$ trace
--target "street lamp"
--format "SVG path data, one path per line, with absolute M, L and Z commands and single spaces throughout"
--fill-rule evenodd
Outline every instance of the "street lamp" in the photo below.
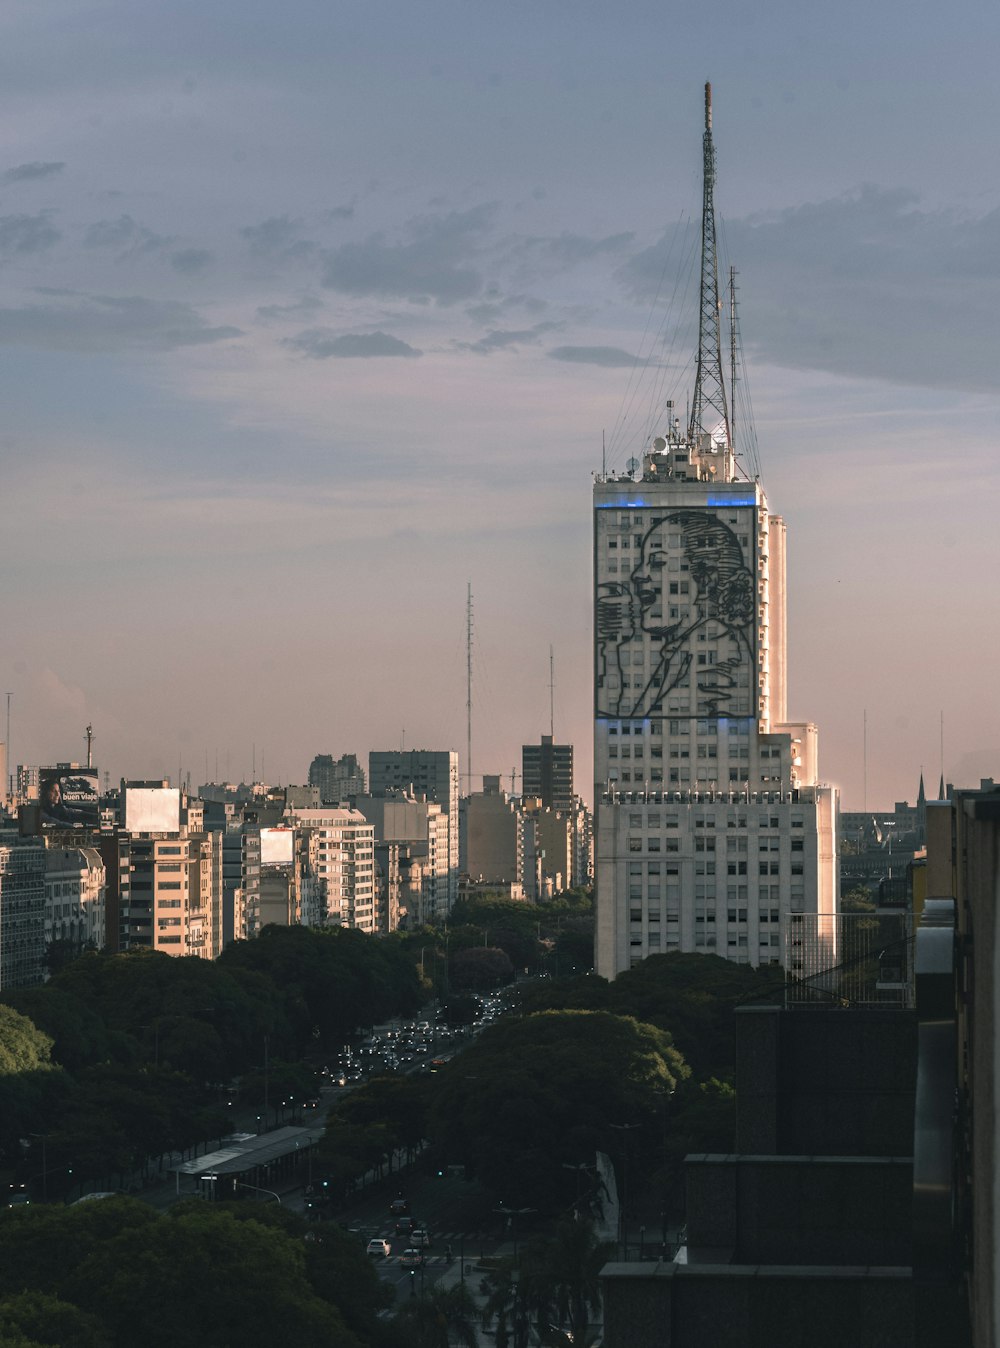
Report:
M 507 1220 L 508 1225 L 512 1226 L 513 1238 L 513 1260 L 515 1268 L 517 1267 L 517 1218 L 523 1216 L 536 1213 L 537 1209 L 530 1207 L 526 1207 L 518 1209 L 511 1209 L 503 1205 L 493 1210 L 496 1214 L 504 1216 Z
M 621 1124 L 615 1124 L 611 1123 L 610 1127 L 622 1133 L 623 1147 L 623 1192 L 619 1210 L 619 1246 L 624 1245 L 624 1261 L 628 1261 L 627 1202 L 628 1198 L 628 1133 L 640 1127 L 639 1123 Z
M 259 1193 L 263 1193 L 273 1197 L 278 1204 L 281 1205 L 281 1199 L 278 1193 L 274 1191 L 256 1186 L 240 1181 L 235 1181 L 236 1187 L 241 1187 L 249 1189 Z M 205 1178 L 216 1178 L 215 1176 L 209 1177 Z

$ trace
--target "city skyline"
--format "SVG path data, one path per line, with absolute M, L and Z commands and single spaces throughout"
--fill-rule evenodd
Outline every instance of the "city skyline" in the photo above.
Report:
M 864 720 L 867 715 L 869 809 L 915 797 L 921 767 L 932 797 L 940 774 L 965 787 L 994 772 L 1000 737 L 985 681 L 970 672 L 1000 655 L 979 580 L 998 560 L 991 487 L 998 412 L 991 361 L 1000 189 L 989 146 L 996 94 L 968 71 L 1000 23 L 985 7 L 964 32 L 934 10 L 808 16 L 723 9 L 665 20 L 653 6 L 488 13 L 441 2 L 345 15 L 311 3 L 141 7 L 113 3 L 14 8 L 0 21 L 11 72 L 0 169 L 0 380 L 5 402 L 0 691 L 12 693 L 11 764 L 83 760 L 85 725 L 95 726 L 94 760 L 112 779 L 218 775 L 304 782 L 312 756 L 390 748 L 457 749 L 465 785 L 465 585 L 474 595 L 473 773 L 511 773 L 523 744 L 549 731 L 549 645 L 555 649 L 555 740 L 576 746 L 576 790 L 591 802 L 591 473 L 624 466 L 662 426 L 666 398 L 690 396 L 693 344 L 664 345 L 690 300 L 685 273 L 700 211 L 700 86 L 714 82 L 721 251 L 738 268 L 741 318 L 767 499 L 789 523 L 789 713 L 820 725 L 820 777 L 840 786 L 844 809 L 862 808 Z

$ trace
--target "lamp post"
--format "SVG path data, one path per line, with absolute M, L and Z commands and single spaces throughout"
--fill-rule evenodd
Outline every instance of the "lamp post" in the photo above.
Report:
M 629 1132 L 641 1126 L 637 1122 L 626 1124 L 609 1124 L 610 1127 L 622 1133 L 623 1151 L 623 1192 L 619 1210 L 619 1245 L 624 1247 L 624 1261 L 628 1261 L 627 1205 L 628 1197 L 628 1136 Z
M 278 1193 L 274 1191 L 240 1181 L 235 1181 L 236 1187 L 241 1187 L 249 1189 L 259 1193 L 263 1193 L 273 1197 L 278 1204 L 281 1205 L 281 1199 Z M 215 1179 L 215 1176 L 205 1177 Z
M 516 1209 L 511 1209 L 502 1205 L 493 1211 L 505 1217 L 512 1229 L 513 1237 L 513 1262 L 516 1270 L 517 1264 L 518 1239 L 517 1226 L 517 1218 L 537 1212 L 537 1208 L 527 1207 Z

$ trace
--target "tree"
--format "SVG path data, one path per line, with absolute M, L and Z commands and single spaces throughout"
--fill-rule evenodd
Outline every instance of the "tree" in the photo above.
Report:
M 453 1344 L 463 1345 L 467 1348 L 476 1348 L 479 1341 L 476 1329 L 476 1307 L 473 1299 L 462 1285 L 445 1288 L 436 1285 L 419 1298 L 408 1299 L 394 1320 L 394 1329 L 402 1335 L 405 1348 L 449 1348 Z
M 30 1020 L 7 1005 L 0 1003 L 0 1077 L 50 1069 L 53 1042 L 50 1036 L 44 1033 Z
M 498 1022 L 438 1075 L 428 1121 L 430 1140 L 451 1159 L 461 1160 L 502 1202 L 550 1210 L 565 1202 L 571 1185 L 562 1164 L 592 1161 L 595 1150 L 612 1150 L 611 1123 L 638 1121 L 655 1141 L 664 1098 L 689 1071 L 668 1034 L 651 1026 L 603 1012 L 551 1012 Z
M 601 1301 L 600 1270 L 614 1253 L 615 1245 L 600 1242 L 590 1221 L 562 1219 L 550 1238 L 530 1242 L 523 1251 L 521 1261 L 523 1295 L 538 1320 L 540 1333 L 553 1339 L 552 1329 L 566 1330 L 560 1341 L 575 1344 L 584 1344 L 593 1318 L 599 1312 Z
M 452 983 L 456 988 L 486 990 L 510 981 L 514 972 L 514 967 L 509 957 L 501 948 L 473 947 L 458 952 L 452 957 L 450 969 Z
M 98 1317 L 56 1297 L 37 1291 L 25 1291 L 0 1300 L 0 1342 L 7 1348 L 16 1348 L 20 1345 L 50 1345 L 54 1348 L 110 1348 L 111 1342 Z
M 115 1345 L 143 1344 L 145 1348 L 172 1348 L 180 1342 L 187 1348 L 214 1348 L 223 1343 L 239 1343 L 242 1348 L 272 1348 L 275 1343 L 293 1343 L 299 1348 L 360 1348 L 360 1341 L 346 1326 L 337 1308 L 317 1295 L 307 1279 L 304 1241 L 266 1223 L 193 1201 L 177 1206 L 153 1221 L 102 1241 L 78 1264 L 68 1285 L 72 1301 L 102 1318 Z

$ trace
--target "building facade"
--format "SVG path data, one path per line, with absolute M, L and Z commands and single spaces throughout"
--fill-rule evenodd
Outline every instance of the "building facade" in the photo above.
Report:
M 331 754 L 316 755 L 310 766 L 308 777 L 309 785 L 319 787 L 321 804 L 326 805 L 346 804 L 353 798 L 365 793 L 366 788 L 364 771 L 355 754 L 346 754 L 335 760 Z
M 674 429 L 644 456 L 641 477 L 599 477 L 594 488 L 595 619 L 595 763 L 597 910 L 596 971 L 610 978 L 650 954 L 673 950 L 710 952 L 753 964 L 778 962 L 795 916 L 821 914 L 818 958 L 834 960 L 837 899 L 836 792 L 817 782 L 817 728 L 785 720 L 785 526 L 770 513 L 761 483 L 736 480 L 732 453 L 707 437 L 695 444 Z
M 369 755 L 369 794 L 376 797 L 402 791 L 418 799 L 422 797 L 439 805 L 447 817 L 448 837 L 448 885 L 447 912 L 457 899 L 459 868 L 459 776 L 458 755 L 456 751 L 399 750 L 395 751 L 371 751 Z
M 103 950 L 106 943 L 105 918 L 106 869 L 102 858 L 96 848 L 88 846 L 62 847 L 47 847 L 45 855 L 45 944 L 60 942 L 67 951 L 78 953 L 88 949 Z
M 303 887 L 308 907 L 304 904 L 299 920 L 306 925 L 339 925 L 373 933 L 376 929 L 376 912 L 373 826 L 355 809 L 298 808 L 290 806 L 285 813 L 288 823 L 312 835 L 309 868 L 312 873 L 307 878 L 315 882 Z
M 554 744 L 552 735 L 542 735 L 540 744 L 522 745 L 522 790 L 524 798 L 539 798 L 544 806 L 567 814 L 571 812 L 574 800 L 573 781 L 573 746 L 568 744 Z
M 40 837 L 21 837 L 16 828 L 0 828 L 0 990 L 39 985 L 45 978 L 45 847 Z

